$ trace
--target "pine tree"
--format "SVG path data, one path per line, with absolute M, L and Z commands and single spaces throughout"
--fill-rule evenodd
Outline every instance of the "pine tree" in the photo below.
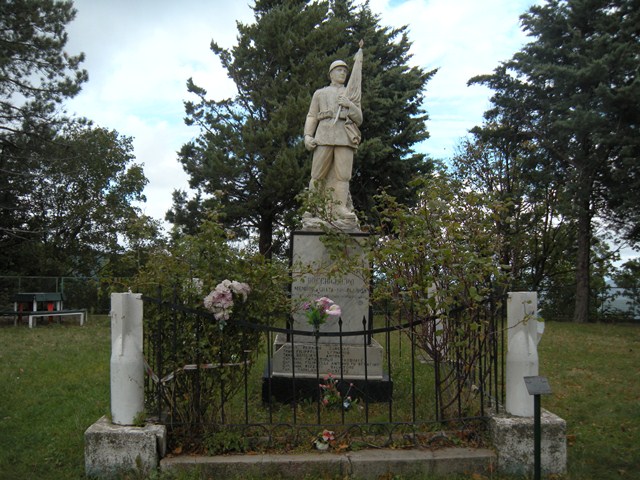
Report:
M 639 29 L 640 13 L 636 0 L 548 0 L 544 5 L 534 6 L 522 18 L 523 25 L 532 40 L 510 60 L 499 66 L 492 75 L 477 77 L 471 82 L 482 83 L 494 89 L 493 108 L 486 112 L 486 119 L 504 127 L 504 135 L 517 136 L 528 141 L 535 153 L 524 167 L 538 175 L 540 189 L 545 187 L 545 178 L 562 179 L 562 215 L 574 222 L 576 233 L 576 286 L 574 320 L 581 323 L 588 319 L 590 292 L 590 262 L 595 218 L 616 221 L 630 237 L 637 236 L 638 198 L 628 187 L 638 184 L 640 143 L 638 112 L 629 105 L 637 105 L 640 98 L 640 84 L 637 74 L 637 60 L 640 55 Z
M 189 231 L 194 232 L 204 209 L 216 207 L 222 210 L 224 222 L 244 236 L 257 231 L 260 252 L 268 256 L 278 251 L 294 224 L 298 205 L 296 197 L 309 182 L 310 156 L 303 146 L 303 124 L 313 92 L 328 83 L 328 68 L 333 60 L 340 59 L 350 62 L 361 39 L 365 42 L 363 82 L 364 139 L 355 159 L 352 192 L 355 208 L 368 210 L 379 187 L 389 187 L 390 192 L 404 199 L 408 197 L 407 180 L 426 165 L 422 156 L 412 153 L 411 146 L 427 137 L 425 126 L 426 116 L 421 107 L 424 88 L 432 73 L 407 67 L 409 43 L 404 29 L 390 30 L 381 27 L 367 5 L 356 8 L 350 0 L 311 2 L 307 0 L 262 0 L 254 3 L 255 24 L 238 24 L 238 44 L 229 50 L 222 49 L 214 42 L 211 47 L 239 91 L 234 98 L 220 101 L 208 100 L 206 91 L 189 80 L 188 89 L 199 97 L 199 103 L 186 102 L 187 123 L 198 126 L 201 134 L 183 147 L 178 157 L 190 178 L 190 186 L 198 191 L 194 199 L 188 199 L 183 192 L 174 192 L 174 206 L 166 218 Z M 195 219 L 187 211 L 198 214 Z
M 69 121 L 59 112 L 63 101 L 76 95 L 87 78 L 87 72 L 79 68 L 84 55 L 70 56 L 64 51 L 67 40 L 65 26 L 76 16 L 71 1 L 35 0 L 3 0 L 0 4 L 0 253 L 0 264 L 4 272 L 13 271 L 17 248 L 32 240 L 29 224 L 31 208 L 30 194 L 43 180 L 34 173 L 38 167 L 39 154 L 46 148 L 58 129 Z

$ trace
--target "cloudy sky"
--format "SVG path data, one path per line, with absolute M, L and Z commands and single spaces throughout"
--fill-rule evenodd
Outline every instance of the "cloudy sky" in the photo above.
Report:
M 251 23 L 254 19 L 250 0 L 73 0 L 78 13 L 75 20 L 68 26 L 69 40 L 67 51 L 71 54 L 85 52 L 89 80 L 80 94 L 67 105 L 68 111 L 91 119 L 97 124 L 134 138 L 136 160 L 143 164 L 149 183 L 145 191 L 148 201 L 143 207 L 146 214 L 161 220 L 171 205 L 171 193 L 175 188 L 188 189 L 187 178 L 178 162 L 176 153 L 184 143 L 197 135 L 197 128 L 184 126 L 183 100 L 189 99 L 185 83 L 190 77 L 207 90 L 211 98 L 219 100 L 235 95 L 235 88 L 208 47 L 213 38 L 221 47 L 230 48 L 236 44 L 236 22 Z M 489 73 L 502 61 L 511 57 L 527 41 L 519 26 L 519 16 L 536 2 L 529 0 L 369 0 L 372 11 L 379 15 L 383 26 L 395 27 L 407 25 L 412 44 L 413 63 L 427 70 L 438 68 L 440 72 L 428 83 L 425 107 L 430 117 L 427 127 L 432 137 L 418 148 L 436 158 L 448 158 L 469 129 L 481 122 L 483 110 L 487 109 L 490 92 L 482 87 L 466 87 L 468 79 L 478 74 Z

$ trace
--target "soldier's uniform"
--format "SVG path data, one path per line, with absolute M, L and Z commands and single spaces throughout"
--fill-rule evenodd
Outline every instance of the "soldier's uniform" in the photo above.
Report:
M 314 149 L 311 176 L 310 189 L 315 189 L 317 180 L 326 180 L 326 187 L 334 189 L 334 199 L 339 202 L 337 210 L 343 216 L 353 212 L 345 212 L 349 198 L 349 182 L 351 178 L 354 152 L 360 140 L 358 126 L 363 122 L 361 107 L 353 102 L 349 108 L 340 107 L 338 103 L 338 97 L 347 93 L 344 85 L 330 85 L 315 91 L 305 123 L 304 134 L 313 138 L 317 145 Z M 348 67 L 344 61 L 335 61 L 330 67 L 329 72 L 339 66 Z

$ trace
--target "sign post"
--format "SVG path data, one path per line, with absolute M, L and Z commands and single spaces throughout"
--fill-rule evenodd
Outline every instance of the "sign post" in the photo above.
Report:
M 536 376 L 524 376 L 524 381 L 529 395 L 534 395 L 534 480 L 541 480 L 541 416 L 540 395 L 552 394 L 550 386 L 546 377 Z

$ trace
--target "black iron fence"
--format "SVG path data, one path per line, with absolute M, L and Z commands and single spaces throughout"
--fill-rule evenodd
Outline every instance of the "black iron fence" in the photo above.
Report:
M 342 332 L 341 322 L 337 332 L 327 333 L 292 329 L 287 319 L 274 319 L 265 323 L 231 319 L 221 330 L 211 313 L 183 304 L 175 293 L 170 298 L 144 297 L 145 356 L 147 363 L 146 402 L 147 414 L 168 426 L 173 445 L 216 453 L 261 448 L 291 448 L 321 437 L 323 432 L 331 431 L 333 445 L 427 445 L 433 442 L 479 441 L 482 424 L 490 411 L 498 411 L 502 406 L 505 311 L 502 301 L 489 301 L 472 311 L 460 310 L 444 315 L 400 319 L 381 311 L 358 332 Z M 344 373 L 347 337 L 354 335 L 363 342 L 358 347 L 349 342 L 350 361 L 359 347 L 362 371 L 351 378 Z M 274 373 L 274 359 L 285 345 L 289 348 L 290 371 L 284 375 Z M 374 374 L 368 358 L 373 344 L 381 346 L 382 378 Z M 295 346 L 305 344 L 305 363 L 312 362 L 313 374 L 296 372 L 296 355 L 303 355 Z M 333 371 L 326 372 L 327 361 L 320 356 L 329 338 L 333 341 Z

